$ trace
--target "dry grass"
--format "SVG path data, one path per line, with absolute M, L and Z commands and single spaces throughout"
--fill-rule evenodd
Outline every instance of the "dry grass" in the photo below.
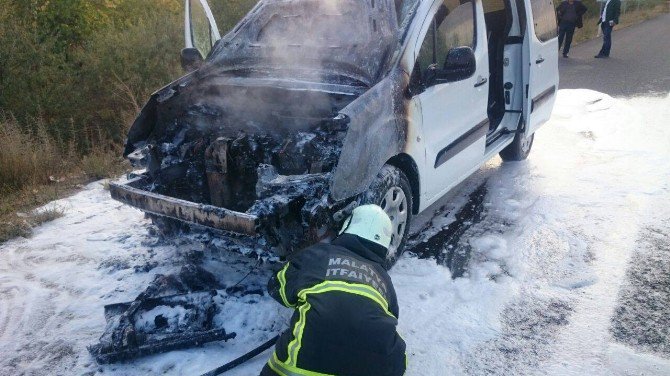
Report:
M 19 219 L 15 219 L 15 220 L 3 222 L 0 222 L 0 243 L 19 237 L 23 237 L 25 238 L 30 237 L 32 233 L 32 229 L 26 220 Z
M 5 221 L 0 222 L 0 243 L 18 237 L 22 237 L 26 238 L 31 236 L 33 228 L 61 217 L 65 215 L 65 209 L 58 206 L 54 206 L 40 210 L 35 210 L 28 214 L 16 213 L 14 218 L 9 218 Z
M 0 196 L 0 243 L 16 237 L 29 237 L 33 228 L 63 215 L 65 211 L 57 207 L 35 211 L 34 209 L 50 202 L 70 195 L 83 188 L 85 184 L 97 179 L 101 176 L 113 176 L 126 168 L 123 163 L 102 162 L 102 156 L 96 156 L 87 159 L 90 168 L 89 173 L 82 173 L 78 165 L 74 167 L 74 171 L 46 184 L 39 184 L 25 185 L 22 189 L 5 193 Z M 108 161 L 114 161 L 120 159 L 109 157 Z M 102 168 L 110 168 L 106 171 Z
M 44 223 L 52 221 L 56 219 L 64 216 L 65 212 L 65 208 L 60 206 L 55 205 L 53 206 L 32 212 L 28 217 L 29 223 L 33 226 L 38 226 Z
M 0 114 L 0 194 L 4 195 L 32 187 L 59 183 L 72 177 L 67 175 L 81 173 L 85 174 L 89 180 L 96 180 L 116 175 L 128 167 L 126 163 L 121 157 L 120 146 L 98 146 L 80 158 L 74 150 L 74 146 L 64 145 L 58 142 L 58 137 L 47 134 L 45 125 L 41 120 L 37 119 L 27 126 L 21 126 L 13 117 Z
M 81 188 L 85 180 L 83 176 L 70 175 L 67 179 L 49 184 L 26 186 L 20 190 L 4 194 L 0 202 L 0 243 L 16 237 L 30 237 L 33 228 L 63 215 L 65 211 L 60 207 L 52 207 L 38 211 L 34 209 L 52 201 L 68 195 Z
M 68 158 L 62 152 L 52 137 L 48 136 L 43 123 L 38 120 L 34 121 L 29 130 L 22 130 L 15 118 L 1 115 L 0 120 L 0 194 L 6 194 L 10 192 L 17 191 L 29 186 L 44 184 L 54 179 L 69 167 L 67 163 Z
M 42 206 L 52 201 L 65 197 L 78 191 L 87 183 L 92 180 L 83 173 L 73 173 L 48 184 L 27 186 L 20 190 L 2 195 L 0 201 L 0 243 L 16 237 L 29 237 L 34 227 L 57 218 L 65 214 L 64 208 L 56 206 L 36 211 L 35 208 Z
M 627 11 L 620 16 L 620 24 L 615 27 L 615 30 L 637 24 L 652 18 L 668 11 L 668 5 L 664 4 L 660 4 L 655 6 L 646 8 L 635 9 L 631 6 Z M 598 19 L 597 16 L 584 18 L 584 27 L 576 30 L 573 43 L 577 44 L 589 40 L 593 39 L 598 37 L 599 27 L 597 24 Z
M 33 228 L 63 215 L 63 208 L 53 208 L 36 211 L 34 209 L 54 200 L 64 197 L 74 192 L 90 181 L 118 175 L 127 168 L 127 164 L 120 156 L 121 152 L 111 147 L 101 150 L 96 150 L 80 159 L 73 151 L 63 152 L 62 150 L 74 150 L 57 143 L 57 138 L 47 135 L 42 121 L 34 121 L 30 130 L 23 130 L 14 118 L 3 115 L 0 119 L 0 243 L 15 237 L 29 237 Z
M 125 160 L 120 157 L 121 153 L 113 150 L 107 151 L 97 150 L 83 157 L 80 163 L 80 168 L 83 173 L 92 180 L 98 180 L 111 177 L 117 175 L 122 172 L 128 167 Z

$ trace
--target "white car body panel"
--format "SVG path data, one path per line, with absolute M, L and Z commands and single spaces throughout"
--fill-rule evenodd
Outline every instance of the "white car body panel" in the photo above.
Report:
M 530 116 L 529 127 L 526 134 L 530 135 L 549 119 L 555 96 L 553 94 L 530 115 L 533 94 L 537 95 L 552 87 L 557 88 L 558 81 L 557 56 L 557 39 L 553 38 L 546 42 L 540 42 L 534 34 L 533 21 L 529 0 L 518 0 L 512 3 L 512 10 L 516 15 L 519 7 L 526 7 L 526 21 L 516 17 L 509 33 L 518 35 L 525 29 L 522 43 L 505 45 L 504 81 L 517 80 L 518 84 L 510 91 L 510 102 L 504 107 L 509 112 L 500 128 L 506 128 L 507 133 L 486 143 L 489 136 L 485 134 L 436 167 L 436 157 L 441 150 L 453 143 L 481 122 L 487 120 L 488 83 L 477 88 L 473 87 L 480 77 L 488 77 L 488 55 L 483 8 L 481 0 L 476 0 L 476 52 L 477 70 L 473 76 L 465 80 L 432 86 L 412 99 L 408 119 L 411 124 L 410 129 L 418 134 L 408 137 L 407 153 L 414 159 L 419 170 L 421 193 L 419 212 L 423 211 L 464 180 L 513 141 L 515 130 L 521 116 Z M 401 58 L 403 66 L 413 66 L 433 16 L 442 0 L 421 3 L 408 33 L 409 43 Z M 529 56 L 542 55 L 546 61 L 533 67 L 528 65 Z M 530 100 L 525 99 L 526 84 Z

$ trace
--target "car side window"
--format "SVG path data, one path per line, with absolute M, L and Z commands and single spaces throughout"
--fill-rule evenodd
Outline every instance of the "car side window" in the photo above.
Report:
M 425 87 L 432 86 L 431 78 L 438 74 L 444 67 L 449 51 L 458 47 L 475 47 L 475 19 L 473 3 L 469 0 L 461 1 L 445 0 L 438 10 L 422 43 L 413 72 L 413 84 Z
M 554 5 L 552 0 L 531 0 L 532 14 L 535 32 L 538 39 L 543 42 L 557 37 L 557 25 Z

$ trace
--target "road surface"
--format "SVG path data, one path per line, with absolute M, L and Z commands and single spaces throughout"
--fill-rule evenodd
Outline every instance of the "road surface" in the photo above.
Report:
M 601 47 L 601 37 L 573 47 L 568 58 L 559 58 L 560 88 L 587 88 L 619 97 L 666 95 L 670 92 L 670 14 L 665 14 L 637 25 L 614 31 L 613 49 L 610 59 L 597 59 L 593 57 Z M 649 218 L 657 218 L 641 230 L 635 243 L 636 251 L 630 262 L 624 283 L 621 287 L 610 330 L 616 341 L 644 350 L 663 354 L 670 358 L 670 259 L 670 214 L 666 203 L 660 204 L 649 212 Z M 670 119 L 664 119 L 667 124 Z
M 560 79 L 560 88 L 565 89 L 587 88 L 608 94 L 617 97 L 626 96 L 647 95 L 651 93 L 666 94 L 670 88 L 670 14 L 666 13 L 658 17 L 640 24 L 621 29 L 615 29 L 613 35 L 613 46 L 610 59 L 594 59 L 600 49 L 602 42 L 601 37 L 572 47 L 568 59 L 559 57 Z

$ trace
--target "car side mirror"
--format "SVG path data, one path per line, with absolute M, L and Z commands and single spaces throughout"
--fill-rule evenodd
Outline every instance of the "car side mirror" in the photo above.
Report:
M 442 70 L 437 70 L 437 80 L 444 82 L 449 82 L 463 80 L 473 75 L 476 70 L 476 60 L 473 48 L 466 46 L 461 47 L 456 47 L 449 50 Z
M 438 66 L 437 64 L 432 64 L 426 67 L 424 71 L 421 71 L 418 63 L 413 72 L 413 76 L 410 80 L 409 90 L 408 92 L 410 96 L 413 96 L 419 94 L 428 88 L 434 85 L 441 83 L 439 79 Z
M 191 72 L 200 68 L 204 64 L 204 59 L 198 49 L 192 47 L 190 48 L 186 48 L 182 49 L 181 54 L 181 65 L 184 70 L 188 72 Z

